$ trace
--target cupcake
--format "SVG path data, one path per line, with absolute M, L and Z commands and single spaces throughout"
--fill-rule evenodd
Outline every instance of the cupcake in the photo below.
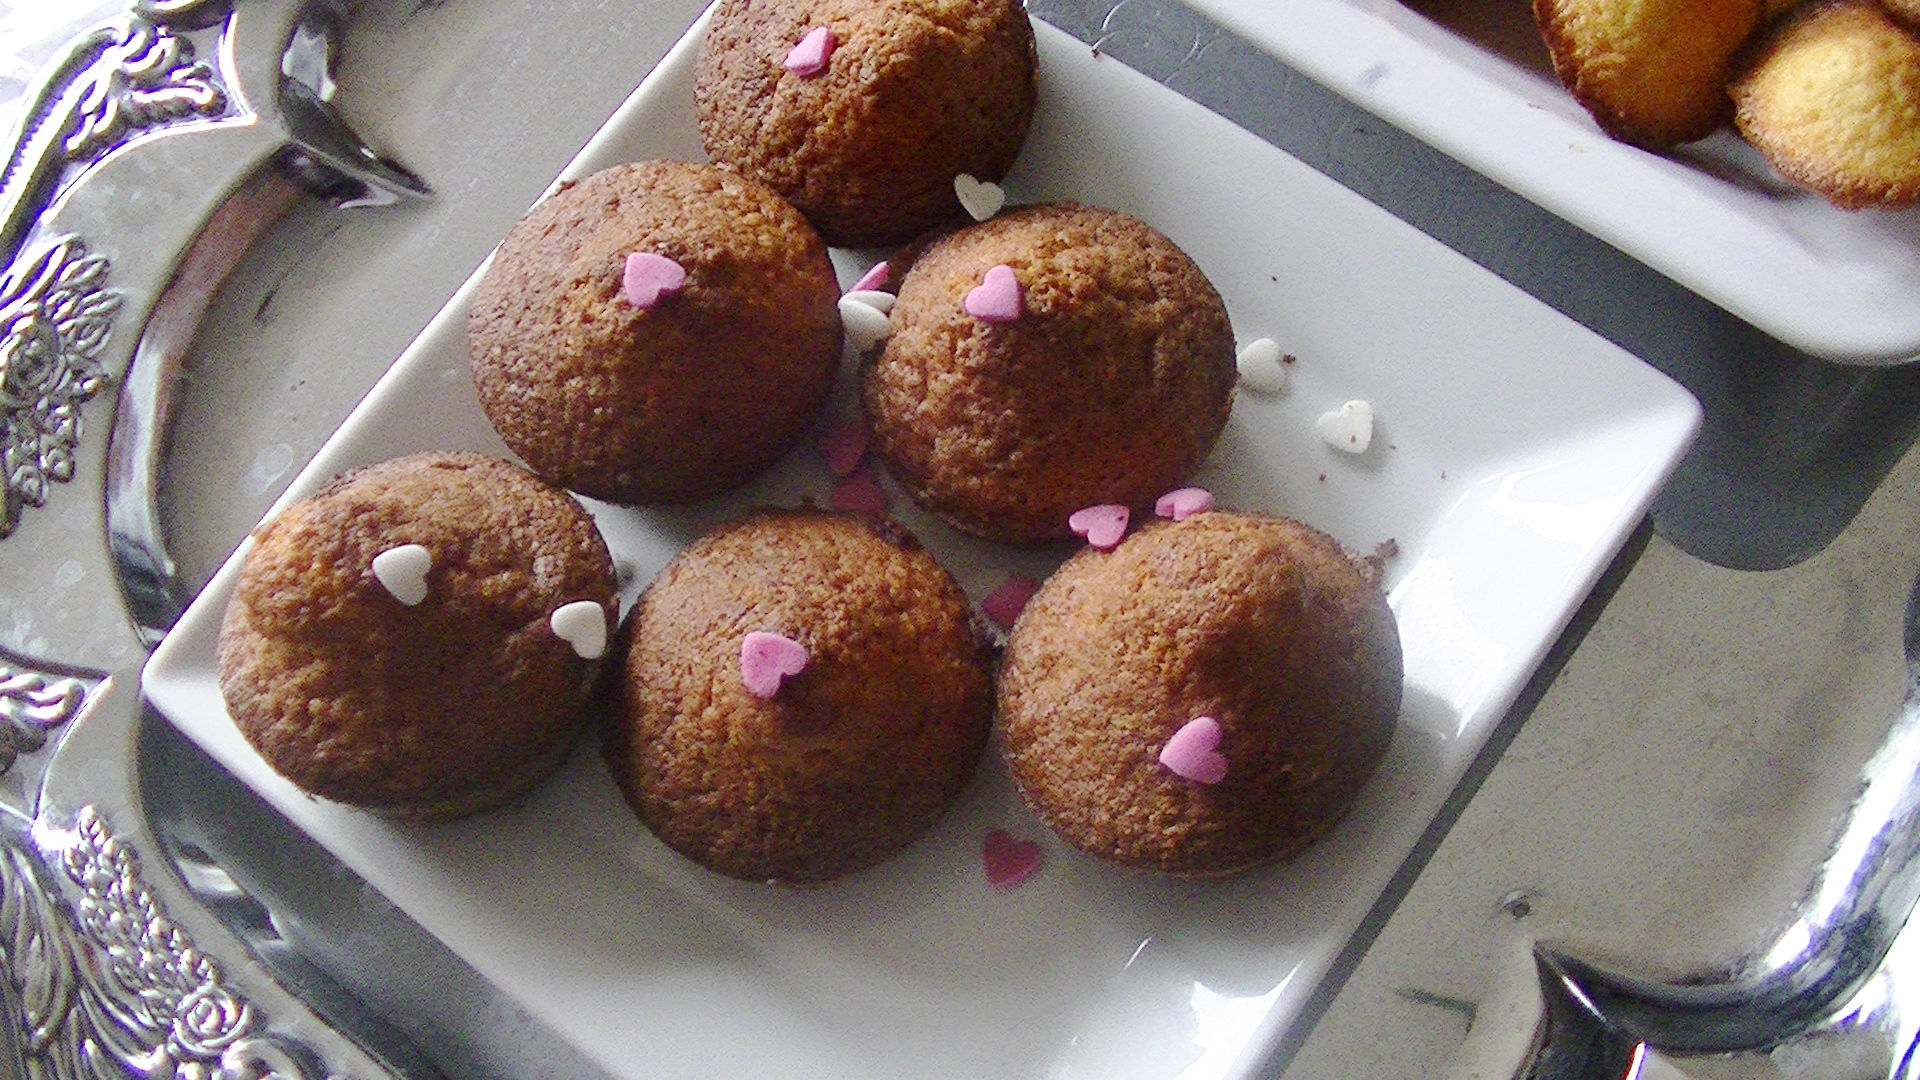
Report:
M 1131 869 L 1186 877 L 1219 877 L 1290 856 L 1325 834 L 1345 815 L 1388 749 L 1401 701 L 1402 660 L 1395 620 L 1369 568 L 1326 535 L 1290 519 L 1217 511 L 1145 526 L 1110 551 L 1085 548 L 1050 578 L 1014 623 L 998 682 L 998 711 L 1005 761 L 1025 802 L 1063 841 Z
M 584 728 L 591 693 L 617 609 L 613 562 L 591 518 L 575 501 L 508 462 L 472 453 L 437 453 L 401 458 L 346 473 L 256 528 L 223 620 L 217 650 L 219 685 L 236 726 L 274 769 L 311 795 L 406 817 L 450 818 L 509 801 L 537 784 L 564 760 Z
M 541 477 L 582 494 L 622 504 L 691 502 L 737 486 L 770 465 L 808 431 L 837 373 L 842 349 L 837 280 L 821 238 L 793 208 L 766 186 L 714 166 L 657 161 L 616 166 L 560 188 L 516 224 L 498 249 L 474 296 L 468 319 L 469 358 L 480 404 L 506 445 Z
M 1140 512 L 1190 474 L 1210 451 L 1228 419 L 1236 373 L 1235 341 L 1224 304 L 1201 270 L 1164 235 L 1128 215 L 1087 206 L 1060 204 L 1023 207 L 941 237 L 916 256 L 901 282 L 884 348 L 862 366 L 861 394 L 877 453 L 914 501 L 961 530 L 995 541 L 1033 543 L 1069 537 L 1069 517 L 1088 505 L 1119 504 Z
M 955 177 L 997 182 L 1008 171 L 1024 143 L 1035 105 L 1037 64 L 1032 27 L 1019 0 L 722 0 L 714 9 L 697 63 L 695 97 L 702 142 L 711 158 L 768 184 L 794 203 L 834 246 L 863 247 L 895 244 L 961 213 Z
M 625 651 L 603 747 L 614 777 L 638 817 L 668 846 L 715 872 L 744 880 L 802 885 L 828 881 L 884 860 L 927 830 L 959 795 L 980 758 L 991 724 L 990 650 L 966 597 L 949 574 L 914 539 L 885 522 L 818 511 L 764 512 L 718 528 L 683 550 L 647 588 L 625 626 Z

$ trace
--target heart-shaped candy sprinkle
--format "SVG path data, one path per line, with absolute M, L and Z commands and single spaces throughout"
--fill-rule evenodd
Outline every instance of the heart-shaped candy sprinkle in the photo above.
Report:
M 750 631 L 743 637 L 740 648 L 740 668 L 742 681 L 750 694 L 762 699 L 771 699 L 779 690 L 784 678 L 799 674 L 807 666 L 808 654 L 804 646 L 780 634 L 763 631 Z
M 889 505 L 888 497 L 871 468 L 860 467 L 834 485 L 829 495 L 830 505 L 837 510 L 872 516 L 885 515 Z
M 824 26 L 813 27 L 789 52 L 782 65 L 789 71 L 803 77 L 811 77 L 826 70 L 829 58 L 837 43 L 830 29 Z
M 1179 522 L 1197 514 L 1205 513 L 1215 508 L 1214 496 L 1207 489 L 1196 487 L 1184 487 L 1165 493 L 1156 501 L 1155 512 L 1157 516 Z
M 887 282 L 890 271 L 888 261 L 883 260 L 876 263 L 865 272 L 856 282 L 850 291 L 876 291 Z
M 1289 366 L 1277 342 L 1270 338 L 1258 338 L 1240 349 L 1237 356 L 1237 368 L 1241 383 L 1257 392 L 1266 394 L 1277 393 L 1287 388 L 1289 378 Z
M 553 611 L 548 622 L 555 635 L 568 643 L 580 658 L 587 660 L 599 659 L 604 653 L 607 643 L 607 622 L 604 609 L 597 601 L 581 600 L 562 605 Z
M 643 309 L 651 309 L 664 296 L 676 293 L 686 284 L 687 271 L 671 258 L 648 252 L 637 252 L 626 255 L 622 283 L 624 297 L 634 306 Z
M 1001 210 L 1005 203 L 1006 197 L 1004 190 L 998 185 L 989 181 L 982 181 L 969 174 L 963 173 L 955 175 L 953 185 L 956 196 L 961 205 L 971 218 L 977 222 L 983 222 L 991 218 Z
M 1040 864 L 1040 849 L 1037 842 L 1029 840 L 1017 840 L 1003 829 L 995 828 L 987 832 L 983 846 L 983 863 L 987 879 L 993 887 L 1004 889 L 1013 888 L 1033 876 Z
M 1208 716 L 1199 716 L 1184 725 L 1165 743 L 1159 754 L 1160 763 L 1178 776 L 1203 784 L 1218 784 L 1226 776 L 1228 765 L 1226 758 L 1218 751 L 1223 732 L 1218 721 Z
M 983 612 L 998 625 L 1004 629 L 1010 629 L 1040 586 L 1038 581 L 1025 575 L 1015 574 L 1010 576 L 983 599 L 981 604 Z
M 1373 432 L 1373 414 L 1369 403 L 1363 400 L 1350 400 L 1342 405 L 1340 409 L 1321 414 L 1316 421 L 1316 428 L 1322 439 L 1335 449 L 1354 454 L 1364 453 L 1369 447 Z
M 854 289 L 842 295 L 841 300 L 857 302 L 872 308 L 884 314 L 891 311 L 897 300 L 897 295 L 881 290 L 866 290 Z
M 990 323 L 1010 322 L 1019 318 L 1023 310 L 1021 288 L 1011 266 L 1001 264 L 988 269 L 983 276 L 981 284 L 969 291 L 963 301 L 963 309 L 971 316 Z
M 1130 511 L 1127 506 L 1116 504 L 1100 504 L 1083 508 L 1072 513 L 1068 520 L 1069 527 L 1077 535 L 1084 537 L 1092 547 L 1102 550 L 1109 550 L 1117 545 L 1123 538 L 1130 520 Z
M 866 353 L 886 338 L 891 332 L 891 323 L 887 312 L 893 298 L 891 294 L 869 292 L 861 294 L 850 293 L 841 297 L 837 306 L 846 338 L 858 353 Z M 887 306 L 883 308 L 861 297 L 887 297 Z
M 830 474 L 837 478 L 849 477 L 859 466 L 867 451 L 868 433 L 864 425 L 844 420 L 832 420 L 827 423 L 821 432 L 818 442 L 820 455 Z
M 431 553 L 424 546 L 417 544 L 404 544 L 382 551 L 373 558 L 371 568 L 376 579 L 399 602 L 408 606 L 415 606 L 422 602 L 428 594 L 426 576 L 432 565 Z

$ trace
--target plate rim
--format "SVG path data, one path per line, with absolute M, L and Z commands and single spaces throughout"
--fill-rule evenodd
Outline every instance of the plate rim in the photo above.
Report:
M 1561 107 L 1578 108 L 1559 86 L 1542 87 L 1553 105 L 1530 100 L 1427 39 L 1436 37 L 1522 76 L 1520 67 L 1393 0 L 1294 0 L 1267 6 L 1256 0 L 1182 0 L 1200 14 L 1344 97 L 1553 214 L 1607 242 L 1778 340 L 1818 358 L 1852 366 L 1892 366 L 1920 360 L 1920 273 L 1909 272 L 1868 302 L 1862 302 L 1858 262 L 1809 250 L 1785 226 L 1757 219 L 1745 205 L 1729 201 L 1730 185 L 1711 179 L 1688 165 L 1611 140 L 1581 112 L 1576 120 L 1561 115 Z M 1809 192 L 1794 192 L 1816 214 L 1846 215 Z M 1867 210 L 1859 214 L 1894 214 L 1920 221 L 1920 206 L 1897 211 Z M 1639 208 L 1665 204 L 1675 209 L 1652 219 Z M 1761 273 L 1736 273 L 1758 257 L 1768 260 Z M 1905 263 L 1920 268 L 1920 247 Z

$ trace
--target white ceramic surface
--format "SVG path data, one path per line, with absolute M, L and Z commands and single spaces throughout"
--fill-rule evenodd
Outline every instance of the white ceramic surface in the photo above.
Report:
M 1289 391 L 1271 399 L 1243 393 L 1221 443 L 1199 478 L 1229 505 L 1296 514 L 1364 551 L 1392 537 L 1401 551 L 1387 569 L 1408 660 L 1406 704 L 1389 758 L 1345 824 L 1298 860 L 1223 883 L 1177 883 L 1124 874 L 1054 843 L 1019 805 L 994 759 L 935 831 L 891 863 L 815 891 L 781 891 L 719 879 L 664 849 L 629 814 L 590 748 L 524 804 L 446 826 L 406 827 L 305 797 L 270 772 L 225 716 L 212 669 L 215 635 L 242 553 L 224 567 L 155 654 L 144 683 L 155 704 L 190 736 L 480 970 L 618 1075 L 641 1077 L 1242 1077 L 1262 1059 L 1380 892 L 1681 453 L 1699 419 L 1694 401 L 1663 376 L 1263 142 L 1058 32 L 1039 26 L 1044 98 L 1027 151 L 1007 184 L 1014 202 L 1069 196 L 1130 211 L 1164 229 L 1211 274 L 1243 339 L 1271 335 L 1298 359 Z M 501 449 L 475 404 L 464 364 L 463 318 L 471 281 L 386 376 L 286 494 L 296 499 L 344 467 L 435 446 Z M 827 475 L 804 447 L 744 491 L 686 513 L 593 508 L 638 588 L 689 538 L 745 506 L 826 495 Z M 699 156 L 690 95 L 696 25 L 577 160 L 573 173 L 630 158 Z M 1044 574 L 1050 558 L 966 540 L 897 504 L 897 513 L 979 598 L 1012 569 Z M 1042 872 L 1016 890 L 995 892 L 981 871 L 981 838 L 994 825 L 1043 842 Z M 1318 441 L 1313 418 L 1351 398 L 1369 399 L 1380 422 L 1367 455 L 1346 457 Z M 844 256 L 844 281 L 864 264 Z
M 1645 263 L 1778 339 L 1814 355 L 1847 363 L 1891 363 L 1920 358 L 1920 210 L 1843 212 L 1780 178 L 1758 153 L 1727 131 L 1662 157 L 1607 138 L 1558 82 L 1445 29 L 1393 0 L 1189 0 L 1192 6 L 1342 95 Z

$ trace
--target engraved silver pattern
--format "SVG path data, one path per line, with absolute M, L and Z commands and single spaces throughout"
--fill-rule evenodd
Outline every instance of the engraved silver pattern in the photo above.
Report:
M 100 26 L 74 42 L 63 59 L 35 89 L 26 105 L 0 184 L 6 210 L 0 231 L 10 250 L 48 203 L 69 167 L 88 164 L 132 134 L 179 119 L 216 117 L 228 112 L 231 97 L 211 68 L 196 61 L 192 42 L 163 25 L 135 15 L 120 23 Z
M 208 65 L 195 61 L 192 43 L 158 24 L 133 19 L 120 39 L 76 86 L 78 93 L 60 149 L 69 162 L 80 163 L 100 156 L 135 132 L 184 118 L 218 116 L 227 110 L 228 96 Z
M 105 342 L 120 299 L 105 287 L 107 260 L 86 254 L 85 242 L 69 235 L 27 247 L 28 229 L 71 176 L 141 132 L 184 120 L 218 118 L 231 108 L 231 96 L 212 67 L 195 59 L 194 44 L 165 23 L 201 17 L 221 5 L 194 0 L 148 16 L 136 11 L 122 21 L 97 28 L 79 40 L 29 101 L 0 181 L 0 254 L 10 260 L 0 295 L 0 398 L 6 426 L 0 436 L 0 469 L 5 475 L 4 503 L 0 505 L 0 540 L 12 534 L 26 506 L 43 506 L 51 484 L 72 478 L 74 449 L 80 438 L 80 409 L 107 381 L 96 358 Z
M 232 0 L 133 0 L 129 7 L 136 14 L 159 22 L 191 24 L 217 17 L 227 9 Z
M 74 452 L 81 436 L 81 406 L 107 384 L 107 375 L 97 358 L 106 341 L 122 298 L 107 286 L 109 267 L 105 257 L 90 254 L 79 237 L 65 236 L 39 246 L 9 267 L 0 280 L 0 404 L 5 408 L 4 431 L 0 431 L 0 466 L 5 476 L 4 506 L 0 508 L 0 539 L 12 533 L 25 506 L 42 506 L 53 482 L 70 480 L 74 472 Z
M 21 1023 L 15 1042 L 16 1065 L 31 1080 L 73 1077 L 169 1077 L 175 1080 L 319 1080 L 324 1074 L 306 1047 L 264 1031 L 263 1020 L 250 1003 L 227 988 L 219 964 L 196 948 L 187 933 L 170 919 L 142 877 L 134 850 L 113 837 L 97 811 L 89 805 L 77 813 L 70 831 L 43 835 L 42 847 L 78 891 L 69 916 L 40 877 L 36 855 L 19 842 L 0 843 L 0 1000 L 8 999 Z
M 89 683 L 78 677 L 50 675 L 36 671 L 17 669 L 0 663 L 0 775 L 4 775 L 21 754 L 39 750 L 45 743 L 49 732 L 68 723 L 78 715 L 85 702 Z

